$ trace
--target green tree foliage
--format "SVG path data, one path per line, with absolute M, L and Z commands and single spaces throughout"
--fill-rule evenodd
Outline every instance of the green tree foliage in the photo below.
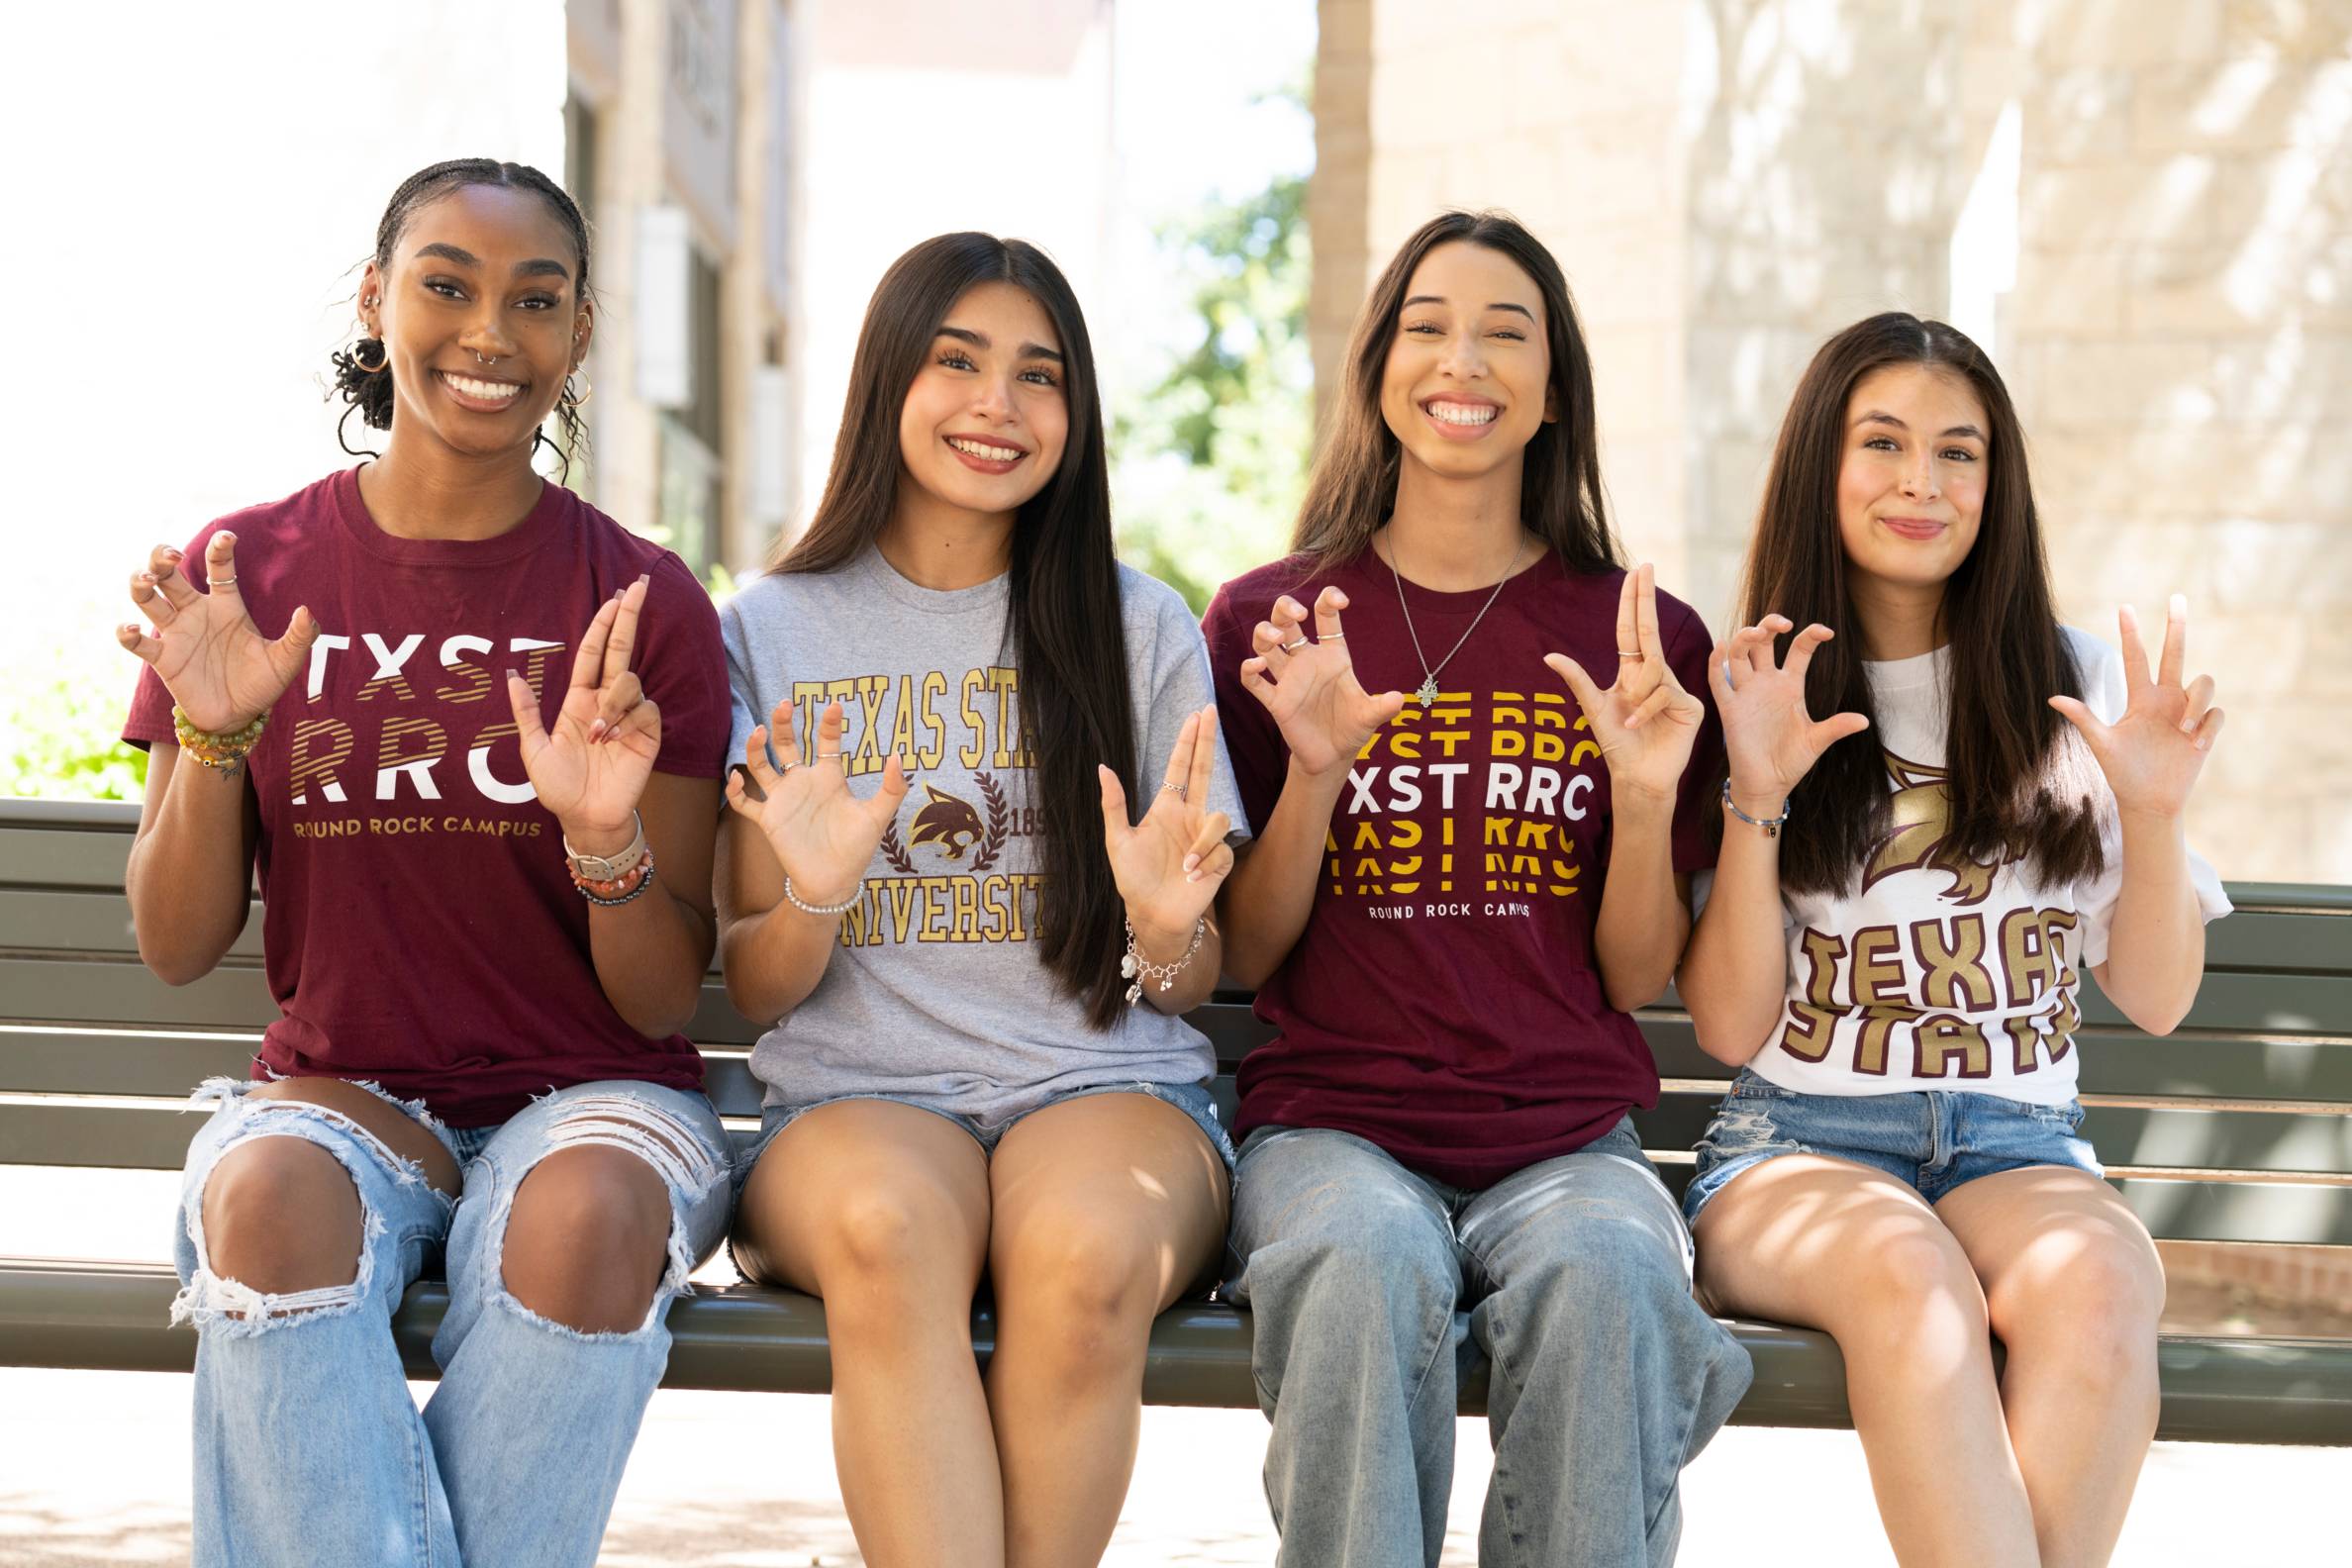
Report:
M 126 657 L 110 681 L 87 678 L 61 648 L 39 666 L 54 672 L 62 666 L 75 672 L 44 680 L 29 674 L 0 699 L 0 795 L 92 800 L 137 800 L 143 797 L 147 753 L 123 744 L 118 737 L 128 706 L 136 667 Z
M 1305 176 L 1283 176 L 1247 200 L 1211 206 L 1162 232 L 1162 244 L 1176 250 L 1193 281 L 1192 308 L 1200 320 L 1201 341 L 1133 407 L 1114 417 L 1115 495 L 1123 554 L 1180 590 L 1198 612 L 1221 581 L 1283 552 L 1302 498 L 1312 443 L 1313 370 L 1306 329 L 1310 268 Z

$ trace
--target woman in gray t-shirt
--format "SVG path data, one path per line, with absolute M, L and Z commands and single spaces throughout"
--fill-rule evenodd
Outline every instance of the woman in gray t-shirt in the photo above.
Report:
M 827 494 L 804 538 L 724 612 L 739 754 L 719 850 L 717 898 L 729 994 L 748 1019 L 773 1022 L 751 1057 L 766 1094 L 760 1144 L 740 1168 L 735 1255 L 747 1275 L 823 1296 L 833 1354 L 836 1458 L 844 1501 L 865 1555 L 886 1561 L 1093 1561 L 1110 1541 L 1132 1466 L 1149 1323 L 1217 1260 L 1226 1222 L 1231 1149 L 1207 1089 L 1214 1053 L 1180 1016 L 1208 995 L 1222 964 L 1210 908 L 1245 830 L 1218 738 L 1205 646 L 1179 596 L 1115 560 L 1094 362 L 1076 300 L 1054 264 L 1027 244 L 965 233 L 927 241 L 894 263 L 868 307 Z M 985 1265 L 1000 1324 L 985 1383 L 968 1342 L 970 1304 Z

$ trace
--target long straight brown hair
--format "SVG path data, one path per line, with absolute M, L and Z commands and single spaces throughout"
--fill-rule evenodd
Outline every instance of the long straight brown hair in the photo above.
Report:
M 1312 554 L 1316 571 L 1362 555 L 1395 507 L 1403 450 L 1379 407 L 1384 371 L 1412 277 L 1430 250 L 1456 241 L 1484 246 L 1510 257 L 1536 285 L 1543 301 L 1554 420 L 1541 425 L 1523 450 L 1522 525 L 1549 544 L 1571 570 L 1604 571 L 1622 565 L 1621 550 L 1609 523 L 1596 441 L 1596 408 L 1591 362 L 1564 275 L 1548 249 L 1506 212 L 1452 210 L 1433 218 L 1408 239 L 1375 283 L 1354 326 L 1328 439 L 1316 462 L 1294 534 L 1292 550 Z
M 1851 397 L 1863 378 L 1885 367 L 1919 366 L 1965 379 L 1990 420 L 1986 494 L 1974 546 L 1944 584 L 1937 629 L 1950 649 L 1944 788 L 1950 804 L 1946 851 L 1984 865 L 2027 859 L 2041 882 L 2061 883 L 2095 873 L 2104 865 L 2097 825 L 2097 766 L 2067 721 L 2046 705 L 2050 695 L 2083 696 L 2083 679 L 2058 624 L 2021 428 L 2004 382 L 1980 346 L 1947 324 L 1893 311 L 1856 323 L 1822 344 L 1799 383 L 1781 430 L 1744 574 L 1741 625 L 1778 612 L 1801 628 L 1817 621 L 1837 633 L 1814 655 L 1807 679 L 1808 707 L 1816 716 L 1851 710 L 1871 718 L 1873 729 L 1833 743 L 1796 788 L 1783 837 L 1781 880 L 1792 891 L 1835 893 L 1849 889 L 1889 828 L 1892 798 L 1864 662 L 1863 637 L 1848 587 L 1837 501 Z
M 1059 336 L 1069 427 L 1063 457 L 1051 480 L 1016 514 L 1009 578 L 1007 639 L 1017 669 L 1024 747 L 1034 756 L 1034 799 L 1040 816 L 1043 871 L 1036 937 L 1043 962 L 1098 1029 L 1108 1029 L 1121 1014 L 1122 904 L 1103 845 L 1097 761 L 1117 771 L 1131 801 L 1138 791 L 1130 690 L 1095 361 L 1078 301 L 1062 273 L 1042 251 L 1024 242 L 968 232 L 940 236 L 916 245 L 892 264 L 876 288 L 861 328 L 827 488 L 808 529 L 772 566 L 784 573 L 837 571 L 871 547 L 891 518 L 904 472 L 899 437 L 902 404 L 950 310 L 969 289 L 988 282 L 1009 282 L 1036 298 Z

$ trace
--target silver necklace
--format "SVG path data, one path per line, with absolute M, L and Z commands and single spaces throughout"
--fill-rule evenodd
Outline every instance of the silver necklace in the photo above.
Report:
M 1519 553 L 1517 547 L 1509 565 L 1484 604 L 1451 649 L 1433 667 L 1426 659 L 1410 615 L 1397 562 L 1398 549 L 1391 535 L 1389 561 L 1402 613 L 1419 661 L 1424 666 L 1424 678 L 1413 695 L 1425 711 L 1438 699 L 1437 675 L 1460 649 L 1498 598 L 1502 589 L 1515 574 Z

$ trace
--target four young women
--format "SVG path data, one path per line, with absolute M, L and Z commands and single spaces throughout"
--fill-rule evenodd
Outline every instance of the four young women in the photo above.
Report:
M 1684 1203 L 1697 1220 L 1697 1286 L 1715 1308 L 1819 1324 L 1843 1347 L 1889 1532 L 1908 1561 L 2099 1562 L 2117 1530 L 2152 1424 L 2159 1271 L 2145 1235 L 2073 1134 L 2074 988 L 2085 964 L 2143 1027 L 2161 1030 L 2186 1010 L 2200 965 L 2202 922 L 2227 907 L 2179 831 L 2217 728 L 2208 681 L 2183 686 L 2177 610 L 2153 674 L 2056 624 L 2013 415 L 1996 375 L 1964 338 L 1908 317 L 1878 318 L 1833 341 L 1792 409 L 1749 565 L 1747 626 L 1712 648 L 1646 566 L 1627 571 L 1607 514 L 1576 312 L 1556 263 L 1500 215 L 1445 214 L 1398 254 L 1366 303 L 1291 554 L 1225 584 L 1202 630 L 1171 591 L 1116 561 L 1093 352 L 1072 291 L 1034 247 L 972 233 L 915 246 L 869 306 L 826 494 L 806 534 L 718 618 L 686 569 L 532 468 L 541 424 L 571 428 L 593 322 L 587 235 L 575 207 L 536 171 L 487 161 L 437 165 L 389 205 L 360 291 L 361 336 L 338 383 L 385 449 L 361 466 L 156 549 L 121 635 L 148 666 L 127 733 L 154 748 L 129 883 L 144 957 L 175 981 L 207 972 L 242 928 L 256 866 L 274 994 L 252 1082 L 211 1084 L 177 1228 L 181 1302 L 198 1328 L 198 1562 L 590 1562 L 651 1388 L 669 1301 L 729 1226 L 740 1270 L 823 1297 L 842 1496 L 869 1561 L 1080 1564 L 1110 1538 L 1132 1465 L 1151 1319 L 1217 1277 L 1253 1318 L 1284 1563 L 1435 1563 L 1464 1374 L 1484 1360 L 1496 1449 L 1481 1560 L 1498 1564 L 1666 1563 L 1679 1537 L 1678 1476 L 1746 1388 L 1746 1357 L 1695 1296 L 1684 1216 L 1642 1156 L 1629 1117 L 1659 1079 L 1628 1016 L 1678 973 L 1704 1045 L 1741 1069 Z M 768 1026 L 751 1058 L 766 1109 L 755 1142 L 733 1158 L 681 1035 L 716 941 L 735 1004 Z M 1255 986 L 1275 1031 L 1241 1070 L 1236 1156 L 1183 1016 L 1225 972 Z M 452 1308 L 434 1345 L 443 1379 L 420 1418 L 387 1326 L 405 1285 L 445 1255 Z M 998 1323 L 984 1378 L 968 1338 L 984 1280 Z

